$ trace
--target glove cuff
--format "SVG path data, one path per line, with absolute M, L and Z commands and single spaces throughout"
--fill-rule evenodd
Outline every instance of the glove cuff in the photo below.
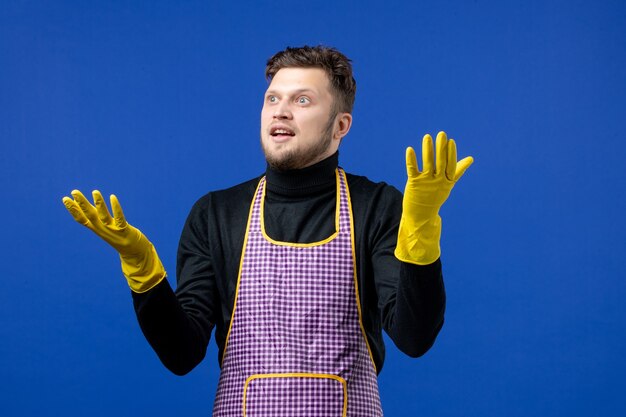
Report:
M 394 254 L 399 261 L 420 265 L 427 265 L 436 261 L 440 256 L 441 217 L 437 215 L 433 218 L 417 222 L 409 220 L 402 216 L 399 228 L 398 236 L 398 240 Z
M 146 292 L 154 287 L 162 281 L 166 276 L 166 272 L 159 258 L 155 248 L 149 241 L 146 247 L 144 253 L 140 255 L 126 256 L 120 255 L 122 271 L 127 280 L 129 286 L 133 292 L 138 293 Z

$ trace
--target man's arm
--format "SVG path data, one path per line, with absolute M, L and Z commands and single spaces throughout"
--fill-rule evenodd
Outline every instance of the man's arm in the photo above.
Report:
M 417 265 L 399 261 L 394 254 L 397 241 L 399 219 L 402 209 L 402 195 L 394 189 L 393 197 L 385 198 L 385 205 L 376 211 L 384 214 L 378 218 L 378 223 L 373 235 L 372 267 L 375 280 L 378 306 L 382 327 L 401 351 L 411 357 L 418 357 L 424 354 L 433 344 L 443 324 L 446 300 L 442 272 L 442 265 L 439 259 L 428 265 Z
M 411 357 L 419 357 L 426 353 L 433 344 L 444 323 L 444 318 L 446 299 L 440 260 L 436 260 L 432 265 L 417 265 L 402 263 L 400 267 L 400 276 L 395 294 L 395 302 L 387 302 L 383 308 L 388 311 L 383 311 L 383 323 L 384 329 L 400 350 Z
M 175 374 L 182 375 L 194 368 L 204 357 L 213 325 L 211 320 L 213 285 L 214 281 L 205 237 L 201 215 L 192 210 L 184 230 L 179 251 L 179 268 L 182 264 L 183 290 L 177 298 L 165 277 L 166 273 L 153 245 L 139 230 L 127 223 L 120 205 L 115 195 L 111 196 L 112 217 L 99 191 L 93 191 L 94 205 L 90 203 L 79 190 L 73 190 L 72 198 L 64 197 L 63 203 L 76 221 L 91 230 L 119 253 L 122 265 L 122 269 L 132 293 L 139 323 L 147 339 L 165 366 Z
M 178 285 L 175 293 L 166 281 L 145 293 L 133 293 L 134 306 L 140 326 L 146 338 L 164 365 L 176 375 L 183 375 L 191 371 L 205 356 L 211 332 L 215 324 L 214 315 L 218 308 L 218 297 L 207 238 L 207 226 L 206 199 L 201 199 L 193 207 L 188 217 L 182 232 L 178 250 L 177 269 Z
M 431 136 L 426 134 L 423 141 L 423 170 L 419 172 L 413 148 L 408 148 L 406 158 L 408 179 L 403 198 L 399 226 L 395 222 L 396 216 L 386 217 L 387 224 L 379 225 L 380 235 L 373 257 L 379 303 L 384 328 L 399 349 L 410 356 L 415 357 L 423 355 L 432 345 L 443 324 L 445 307 L 445 294 L 440 257 L 441 220 L 438 213 L 453 187 L 473 161 L 470 156 L 457 163 L 456 146 L 453 140 L 448 141 L 444 131 L 437 135 L 437 157 L 436 162 Z M 385 212 L 397 213 L 399 208 L 393 203 Z

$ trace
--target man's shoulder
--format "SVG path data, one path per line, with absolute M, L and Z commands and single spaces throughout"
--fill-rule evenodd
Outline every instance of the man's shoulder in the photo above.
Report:
M 364 230 L 376 230 L 378 225 L 384 225 L 386 229 L 390 225 L 397 224 L 400 218 L 402 209 L 402 193 L 395 187 L 385 182 L 375 182 L 364 176 L 346 173 L 354 219 L 357 232 L 365 233 Z
M 192 212 L 214 212 L 237 212 L 241 210 L 248 211 L 244 206 L 249 207 L 260 179 L 263 176 L 259 176 L 227 188 L 215 190 L 208 192 L 196 200 L 192 208 Z
M 385 182 L 375 182 L 364 176 L 346 172 L 346 176 L 351 195 L 352 196 L 363 196 L 367 198 L 382 197 L 386 199 L 402 199 L 402 193 L 395 187 Z
M 262 176 L 259 176 L 227 188 L 210 191 L 208 192 L 198 199 L 198 202 L 205 202 L 205 204 L 209 202 L 221 202 L 236 201 L 248 196 L 252 196 L 256 190 L 256 188 Z
M 253 195 L 263 175 L 261 175 L 230 187 L 209 192 L 208 195 L 212 195 L 214 198 L 223 199 L 241 198 L 243 196 L 249 195 Z

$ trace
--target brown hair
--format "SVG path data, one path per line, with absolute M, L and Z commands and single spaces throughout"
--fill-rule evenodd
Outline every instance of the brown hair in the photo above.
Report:
M 354 104 L 356 89 L 356 82 L 353 76 L 351 61 L 343 54 L 334 48 L 320 45 L 312 47 L 306 45 L 301 47 L 287 47 L 286 49 L 275 54 L 267 61 L 265 73 L 267 80 L 271 82 L 272 79 L 279 70 L 283 68 L 320 68 L 325 71 L 330 81 L 331 87 L 331 91 L 335 99 L 333 107 L 335 111 L 351 113 Z

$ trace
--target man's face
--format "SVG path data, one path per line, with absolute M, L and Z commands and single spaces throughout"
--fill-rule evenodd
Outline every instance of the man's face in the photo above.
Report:
M 315 68 L 282 68 L 275 74 L 265 94 L 261 117 L 261 144 L 267 161 L 271 167 L 281 170 L 298 169 L 312 165 L 335 153 L 339 145 L 339 138 L 333 141 L 336 114 L 333 110 L 333 99 L 328 78 L 323 69 Z

